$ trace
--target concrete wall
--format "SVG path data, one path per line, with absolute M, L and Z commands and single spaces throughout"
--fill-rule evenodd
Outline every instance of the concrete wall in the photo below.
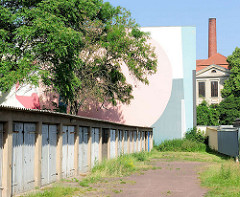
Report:
M 153 147 L 152 128 L 148 127 L 141 127 L 121 124 L 105 121 L 58 113 L 35 110 L 26 110 L 14 108 L 2 107 L 0 105 L 0 130 L 3 130 L 3 146 L 0 150 L 0 154 L 2 151 L 2 158 L 1 163 L 3 174 L 1 172 L 0 180 L 2 189 L 0 195 L 7 197 L 13 195 L 39 187 L 61 179 L 63 177 L 75 176 L 81 173 L 79 162 L 82 158 L 84 154 L 87 154 L 87 160 L 88 171 L 95 164 L 92 160 L 93 156 L 100 162 L 102 161 L 102 132 L 103 128 L 108 131 L 113 130 L 119 131 L 117 130 L 127 131 L 128 143 L 127 149 L 130 149 L 129 145 L 134 143 L 130 142 L 129 134 L 134 131 L 147 133 L 150 132 L 149 137 L 141 139 L 140 142 L 137 138 L 137 143 L 140 143 L 140 147 L 145 142 L 149 142 L 150 151 Z M 34 136 L 34 142 L 32 147 L 33 153 L 31 157 L 33 164 L 33 168 L 27 168 L 28 165 L 22 167 L 22 170 L 29 170 L 29 172 L 24 174 L 27 176 L 16 176 L 16 170 L 22 162 L 15 162 L 23 157 L 20 150 L 25 148 L 24 140 L 22 143 L 21 140 L 21 134 L 25 135 L 26 131 L 28 134 Z M 55 161 L 48 161 L 53 164 L 57 165 L 53 168 L 47 170 L 48 166 L 42 166 L 41 163 L 45 161 L 47 163 L 46 151 L 49 151 L 45 144 L 43 154 L 43 142 L 46 137 L 47 127 L 52 128 L 53 134 L 57 132 L 57 135 L 52 135 L 54 143 L 51 143 L 52 149 L 51 147 L 52 153 L 51 157 L 55 157 Z M 83 153 L 83 149 L 79 149 L 79 134 L 80 128 L 87 128 L 88 132 L 87 147 L 87 152 Z M 116 158 L 118 155 L 118 136 L 116 134 L 114 152 Z M 64 135 L 73 135 L 73 140 L 69 143 L 64 140 Z M 35 130 L 21 130 L 21 128 L 15 125 L 30 126 Z M 66 155 L 64 146 L 69 146 L 70 152 Z M 109 138 L 107 148 L 108 158 L 110 158 L 109 152 L 110 152 Z M 31 181 L 26 181 L 29 173 L 32 173 Z M 94 135 L 93 128 L 98 131 Z M 57 178 L 51 177 L 53 172 L 57 172 L 53 175 Z M 124 135 L 121 142 L 124 143 Z M 43 173 L 45 179 L 43 183 Z M 43 126 L 44 128 L 44 138 L 43 135 Z M 43 155 L 46 160 L 43 161 Z M 25 147 L 29 147 L 28 143 Z M 25 154 L 24 158 L 28 158 Z M 63 170 L 66 170 L 63 175 Z M 18 153 L 16 156 L 16 149 Z M 54 129 L 55 125 L 57 129 Z M 129 152 L 124 152 L 125 154 Z

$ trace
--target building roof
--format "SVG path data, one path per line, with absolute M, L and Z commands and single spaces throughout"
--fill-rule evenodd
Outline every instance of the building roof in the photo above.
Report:
M 226 62 L 227 58 L 227 57 L 224 56 L 219 53 L 216 54 L 207 59 L 204 59 L 196 60 L 196 71 L 202 70 L 203 69 L 207 67 L 208 66 L 213 65 L 217 65 L 222 67 L 228 69 L 228 65 L 229 65 L 227 61 Z

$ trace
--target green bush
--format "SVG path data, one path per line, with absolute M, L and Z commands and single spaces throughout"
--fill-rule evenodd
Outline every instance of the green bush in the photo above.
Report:
M 187 152 L 205 152 L 207 147 L 206 146 L 205 144 L 200 142 L 187 139 L 176 139 L 172 140 L 167 140 L 160 144 L 157 148 L 157 150 L 162 151 L 170 151 Z
M 199 142 L 204 143 L 206 138 L 202 132 L 195 127 L 191 129 L 190 129 L 186 132 L 185 137 L 187 140 L 195 141 Z

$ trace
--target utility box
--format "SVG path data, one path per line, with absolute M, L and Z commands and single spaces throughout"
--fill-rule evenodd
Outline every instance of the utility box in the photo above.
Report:
M 238 157 L 239 153 L 239 147 L 238 132 L 238 128 L 232 127 L 221 127 L 221 125 L 218 129 L 218 152 L 219 152 L 223 154 L 235 157 Z

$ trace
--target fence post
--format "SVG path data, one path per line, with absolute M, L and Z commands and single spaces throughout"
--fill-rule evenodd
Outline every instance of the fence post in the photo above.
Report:
M 63 139 L 62 135 L 63 129 L 63 125 L 61 122 L 58 126 L 57 147 L 56 163 L 57 166 L 56 167 L 57 173 L 58 177 L 57 175 L 57 180 L 61 180 L 62 178 L 62 147 Z
M 74 164 L 75 172 L 75 176 L 79 174 L 79 170 L 78 166 L 79 160 L 79 127 L 78 123 L 75 127 L 75 131 L 74 142 Z
M 3 167 L 2 172 L 4 172 L 2 175 L 2 188 L 3 186 L 2 195 L 5 197 L 10 197 L 11 195 L 11 186 L 12 168 L 12 142 L 13 124 L 12 119 L 10 116 L 8 122 L 4 124 L 4 132 L 5 130 L 3 137 Z
M 102 161 L 102 127 L 100 127 L 99 130 L 99 163 L 103 162 Z
M 35 161 L 34 161 L 35 163 L 34 171 L 35 177 L 35 187 L 40 187 L 41 185 L 41 165 L 42 149 L 42 123 L 40 120 L 38 123 L 37 121 L 36 128 L 36 135 L 35 152 L 35 159 L 34 157 Z

